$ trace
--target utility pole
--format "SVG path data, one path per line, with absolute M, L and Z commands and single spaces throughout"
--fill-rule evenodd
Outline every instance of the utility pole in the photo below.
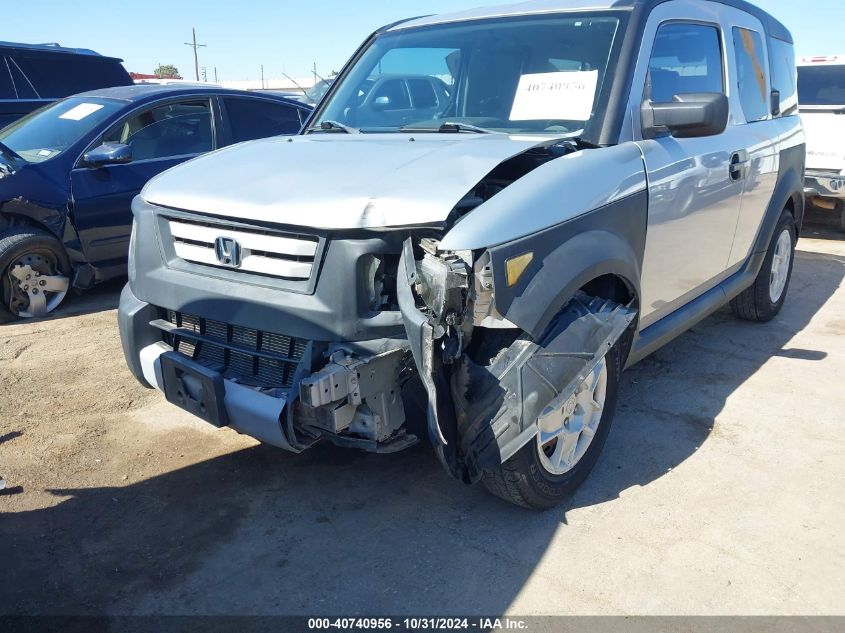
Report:
M 203 82 L 207 82 L 207 69 L 204 65 L 201 69 L 202 80 Z
M 262 91 L 265 87 L 264 70 L 264 66 L 262 63 L 261 68 L 261 85 Z
M 218 75 L 217 71 L 217 67 L 215 65 L 214 70 L 214 82 L 219 85 Z
M 186 43 L 184 44 L 193 48 L 194 55 L 195 61 L 195 70 L 196 82 L 200 80 L 199 68 L 198 57 L 198 48 L 202 47 L 206 47 L 206 44 L 197 44 L 196 32 L 195 28 L 192 28 L 192 43 Z

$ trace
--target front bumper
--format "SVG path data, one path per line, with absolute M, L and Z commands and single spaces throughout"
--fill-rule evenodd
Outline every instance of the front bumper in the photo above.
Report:
M 812 197 L 831 198 L 841 200 L 845 200 L 845 175 L 838 173 L 817 172 L 819 173 L 808 172 L 805 176 L 805 196 Z
M 143 385 L 164 392 L 164 384 L 161 365 L 161 356 L 174 348 L 161 340 L 161 332 L 149 324 L 158 317 L 158 309 L 136 298 L 127 284 L 122 293 L 118 318 L 124 354 L 130 371 Z M 300 450 L 283 430 L 291 397 L 274 397 L 225 379 L 224 406 L 232 429 L 288 451 L 296 452 Z
M 400 378 L 408 342 L 390 339 L 349 344 L 335 344 L 298 339 L 273 332 L 217 321 L 214 301 L 209 299 L 203 313 L 191 315 L 159 307 L 138 299 L 128 284 L 122 294 L 118 318 L 125 359 L 133 375 L 145 386 L 163 391 L 170 401 L 218 426 L 225 425 L 268 444 L 299 453 L 321 439 L 374 452 L 393 452 L 413 444 L 417 439 L 404 433 L 405 412 Z M 172 372 L 173 359 L 190 374 L 205 375 L 215 384 L 213 389 Z M 223 414 L 213 420 L 196 408 L 201 402 Z M 192 394 L 186 402 L 183 392 Z

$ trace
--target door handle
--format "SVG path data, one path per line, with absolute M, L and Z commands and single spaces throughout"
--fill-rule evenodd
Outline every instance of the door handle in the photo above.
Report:
M 747 156 L 747 152 L 741 150 L 734 153 L 731 157 L 729 168 L 730 177 L 732 181 L 738 181 L 744 179 L 746 175 L 748 162 Z

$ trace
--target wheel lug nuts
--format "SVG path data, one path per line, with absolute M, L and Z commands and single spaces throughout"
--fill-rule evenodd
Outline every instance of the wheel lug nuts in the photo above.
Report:
M 46 285 L 46 281 L 44 280 L 40 280 L 39 283 L 40 286 L 44 286 Z
M 32 279 L 31 278 L 31 275 L 27 275 L 26 278 L 28 280 Z
M 35 288 L 35 286 L 32 290 L 32 294 L 35 295 L 37 295 L 39 292 L 38 288 Z

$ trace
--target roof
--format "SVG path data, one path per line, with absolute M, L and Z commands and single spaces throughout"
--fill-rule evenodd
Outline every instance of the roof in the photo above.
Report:
M 504 17 L 537 15 L 573 11 L 625 10 L 630 11 L 637 9 L 649 13 L 658 5 L 669 0 L 533 0 L 507 5 L 485 7 L 447 14 L 424 17 L 402 22 L 388 29 L 397 30 L 437 24 Z M 772 36 L 785 40 L 791 43 L 793 39 L 787 28 L 764 10 L 744 0 L 708 0 L 737 8 L 757 17 Z
M 81 55 L 101 57 L 106 57 L 91 49 L 63 47 L 56 43 L 31 44 L 0 41 L 0 48 L 12 49 L 28 51 L 35 51 Z
M 214 85 L 142 84 L 99 89 L 82 93 L 74 96 L 81 97 L 114 99 L 130 102 L 141 102 L 169 96 L 194 95 L 205 94 L 261 97 L 289 104 L 304 109 L 311 109 L 303 104 L 281 96 L 265 93 L 258 93 L 222 88 Z

